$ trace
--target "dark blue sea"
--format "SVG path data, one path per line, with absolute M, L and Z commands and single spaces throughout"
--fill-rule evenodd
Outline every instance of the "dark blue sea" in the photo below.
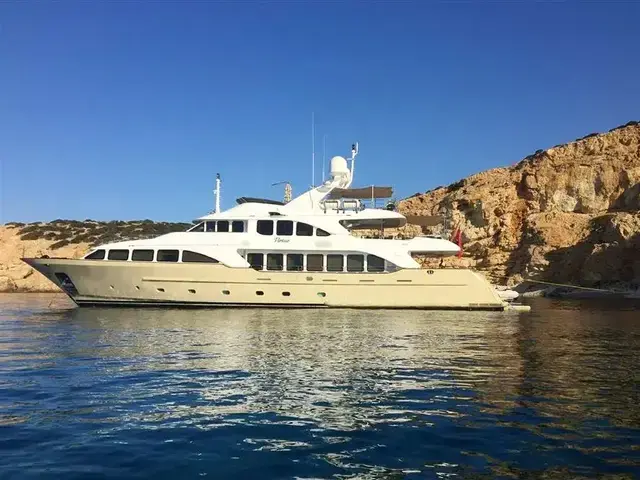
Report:
M 532 300 L 532 313 L 505 313 L 336 310 L 247 310 L 77 309 L 58 295 L 0 295 L 0 479 L 148 478 L 313 479 L 325 478 L 420 479 L 625 479 L 640 478 L 640 304 L 631 302 Z

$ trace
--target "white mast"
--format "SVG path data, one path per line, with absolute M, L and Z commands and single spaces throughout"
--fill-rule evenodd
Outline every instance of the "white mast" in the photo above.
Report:
M 218 172 L 216 175 L 216 186 L 214 191 L 215 195 L 215 212 L 213 213 L 219 213 L 220 211 L 220 190 L 221 182 L 220 175 Z
M 326 149 L 326 134 L 324 134 L 323 137 L 323 149 L 322 168 L 322 182 L 324 185 L 325 179 L 325 169 Z
M 315 123 L 314 112 L 312 112 L 312 187 L 315 187 Z

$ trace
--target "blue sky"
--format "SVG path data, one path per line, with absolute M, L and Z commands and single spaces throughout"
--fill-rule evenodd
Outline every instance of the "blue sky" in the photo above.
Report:
M 640 2 L 408 2 L 38 2 L 0 2 L 0 222 L 47 220 L 59 218 L 190 220 L 212 209 L 215 172 L 223 177 L 222 207 L 231 208 L 239 195 L 281 198 L 283 189 L 270 184 L 289 179 L 296 195 L 311 184 L 311 114 L 315 111 L 317 180 L 321 177 L 322 137 L 327 134 L 327 156 L 349 153 L 351 142 L 360 141 L 355 185 L 393 185 L 398 198 L 456 181 L 474 172 L 515 163 L 532 152 L 640 118 L 640 60 Z

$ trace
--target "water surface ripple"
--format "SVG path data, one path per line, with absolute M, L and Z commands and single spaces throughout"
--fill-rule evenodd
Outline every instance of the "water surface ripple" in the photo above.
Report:
M 640 474 L 640 312 L 639 305 L 537 301 L 531 314 L 340 310 L 247 310 L 77 309 L 49 295 L 0 295 L 0 478 L 301 478 L 546 478 L 638 478 Z

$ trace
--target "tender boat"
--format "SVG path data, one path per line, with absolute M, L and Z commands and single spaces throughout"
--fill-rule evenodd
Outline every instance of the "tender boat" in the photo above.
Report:
M 23 260 L 60 287 L 77 305 L 243 307 L 332 307 L 500 310 L 525 309 L 505 300 L 479 272 L 463 268 L 443 268 L 425 269 L 412 257 L 417 254 L 438 257 L 457 255 L 461 247 L 446 239 L 435 236 L 417 237 L 409 240 L 370 238 L 354 235 L 356 229 L 393 228 L 407 224 L 407 218 L 393 209 L 376 208 L 374 199 L 390 197 L 390 187 L 351 188 L 358 149 L 355 144 L 349 159 L 339 156 L 330 159 L 330 179 L 287 202 L 247 197 L 237 198 L 237 206 L 221 212 L 219 205 L 220 180 L 218 175 L 215 211 L 198 219 L 193 227 L 184 232 L 171 233 L 148 239 L 117 242 L 96 246 L 83 258 L 73 259 L 51 258 L 27 258 Z M 364 198 L 372 198 L 374 206 L 366 206 Z

